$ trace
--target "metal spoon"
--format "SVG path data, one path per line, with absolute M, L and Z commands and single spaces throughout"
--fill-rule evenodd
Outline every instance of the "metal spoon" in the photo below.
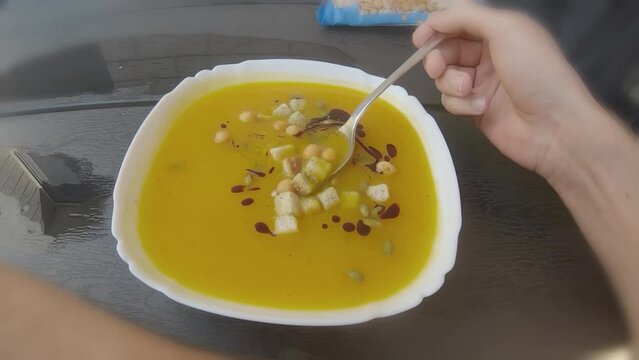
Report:
M 445 34 L 437 33 L 432 37 L 420 48 L 403 63 L 362 101 L 357 107 L 346 122 L 339 129 L 347 138 L 349 143 L 347 152 L 344 157 L 341 163 L 332 174 L 334 175 L 346 165 L 352 156 L 355 148 L 356 140 L 356 132 L 357 126 L 363 115 L 371 103 L 375 100 L 392 84 L 400 78 L 413 67 L 420 62 L 431 51 L 441 42 L 445 39 Z

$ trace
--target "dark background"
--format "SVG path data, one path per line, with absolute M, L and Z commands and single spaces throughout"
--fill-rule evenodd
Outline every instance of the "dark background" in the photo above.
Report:
M 96 42 L 145 34 L 221 33 L 238 35 L 242 33 L 267 39 L 314 41 L 322 32 L 309 16 L 311 8 L 319 1 L 308 0 L 218 1 L 212 0 L 104 1 L 56 0 L 0 0 L 0 99 L 23 99 L 74 94 L 86 91 L 109 92 L 118 87 L 118 77 L 109 72 L 110 59 L 127 59 L 124 49 L 109 49 L 108 54 L 101 55 Z M 637 127 L 639 108 L 639 2 L 632 0 L 493 0 L 494 4 L 525 11 L 546 25 L 555 36 L 568 56 L 591 88 L 603 102 Z M 398 29 L 378 30 L 358 29 L 351 31 L 363 36 L 352 39 L 374 50 L 386 38 L 375 36 L 381 33 L 396 33 Z M 211 24 L 200 24 L 204 16 L 189 20 L 189 13 L 202 9 L 202 13 L 228 11 L 231 6 L 244 13 L 235 18 L 210 18 Z M 383 55 L 383 59 L 356 59 L 359 64 L 374 71 L 389 68 L 381 66 L 365 66 L 367 62 L 382 62 L 392 66 L 388 53 L 382 46 L 372 57 Z M 202 65 L 213 65 L 215 60 L 177 69 L 176 79 L 190 75 Z M 269 18 L 257 11 L 262 4 L 283 16 L 287 13 L 296 18 Z M 174 73 L 161 72 L 162 63 L 155 63 L 157 73 L 151 74 L 154 79 L 173 79 Z M 298 56 L 303 54 L 284 51 L 274 46 L 268 56 Z M 165 83 L 156 85 L 151 91 L 160 94 L 168 88 Z M 434 102 L 437 98 L 431 90 L 426 102 Z M 161 25 L 155 22 L 162 14 L 167 21 Z M 303 53 L 305 57 L 323 58 L 318 54 L 308 55 Z M 307 27 L 295 26 L 308 21 Z M 326 50 L 317 48 L 319 54 Z M 145 71 L 153 71 L 145 66 Z
M 321 28 L 312 18 L 318 1 L 246 1 L 160 0 L 156 1 L 0 0 L 0 260 L 30 271 L 148 329 L 189 344 L 235 354 L 248 354 L 275 359 L 607 359 L 614 354 L 626 354 L 628 337 L 617 303 L 603 272 L 560 199 L 541 178 L 522 169 L 500 155 L 467 120 L 448 115 L 439 104 L 439 94 L 420 69 L 415 69 L 400 82 L 437 120 L 453 155 L 462 196 L 463 222 L 457 262 L 441 290 L 414 309 L 403 314 L 355 326 L 307 328 L 260 324 L 208 314 L 179 305 L 134 279 L 115 252 L 115 241 L 110 233 L 113 185 L 125 150 L 138 127 L 157 99 L 186 77 L 219 64 L 251 59 L 287 57 L 323 60 L 357 67 L 377 75 L 387 75 L 414 50 L 410 42 L 411 28 Z M 548 26 L 597 97 L 631 124 L 639 128 L 639 1 L 538 0 L 501 1 L 502 5 L 523 9 Z

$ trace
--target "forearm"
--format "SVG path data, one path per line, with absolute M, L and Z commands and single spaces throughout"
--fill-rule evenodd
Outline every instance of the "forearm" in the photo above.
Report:
M 178 345 L 114 317 L 72 296 L 49 285 L 0 264 L 0 319 L 0 358 L 5 359 L 107 359 L 222 359 Z
M 555 148 L 551 150 L 556 156 L 553 166 L 554 172 L 546 175 L 549 181 L 564 201 L 609 275 L 628 316 L 635 340 L 639 340 L 639 143 L 634 135 L 610 115 L 597 105 L 591 105 L 580 107 L 581 114 L 572 119 L 566 119 L 574 123 L 569 131 L 561 132 Z

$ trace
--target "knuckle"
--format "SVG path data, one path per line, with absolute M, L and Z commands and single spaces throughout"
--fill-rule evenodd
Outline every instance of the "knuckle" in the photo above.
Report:
M 449 93 L 448 89 L 443 79 L 443 77 L 438 77 L 440 78 L 435 79 L 435 84 L 437 89 L 444 94 L 445 94 Z

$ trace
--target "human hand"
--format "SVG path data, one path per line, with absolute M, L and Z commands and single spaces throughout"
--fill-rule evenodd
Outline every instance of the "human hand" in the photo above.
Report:
M 560 162 L 553 158 L 557 152 L 552 148 L 559 147 L 558 141 L 574 128 L 580 126 L 578 117 L 588 111 L 599 107 L 573 69 L 564 57 L 549 33 L 541 26 L 526 16 L 512 11 L 496 10 L 481 6 L 468 4 L 431 14 L 428 20 L 416 29 L 413 35 L 413 42 L 419 48 L 437 31 L 445 34 L 449 37 L 425 58 L 424 64 L 427 74 L 434 79 L 437 87 L 442 93 L 442 103 L 449 112 L 459 115 L 469 115 L 492 143 L 503 153 L 524 167 L 535 171 L 548 178 L 553 173 Z

